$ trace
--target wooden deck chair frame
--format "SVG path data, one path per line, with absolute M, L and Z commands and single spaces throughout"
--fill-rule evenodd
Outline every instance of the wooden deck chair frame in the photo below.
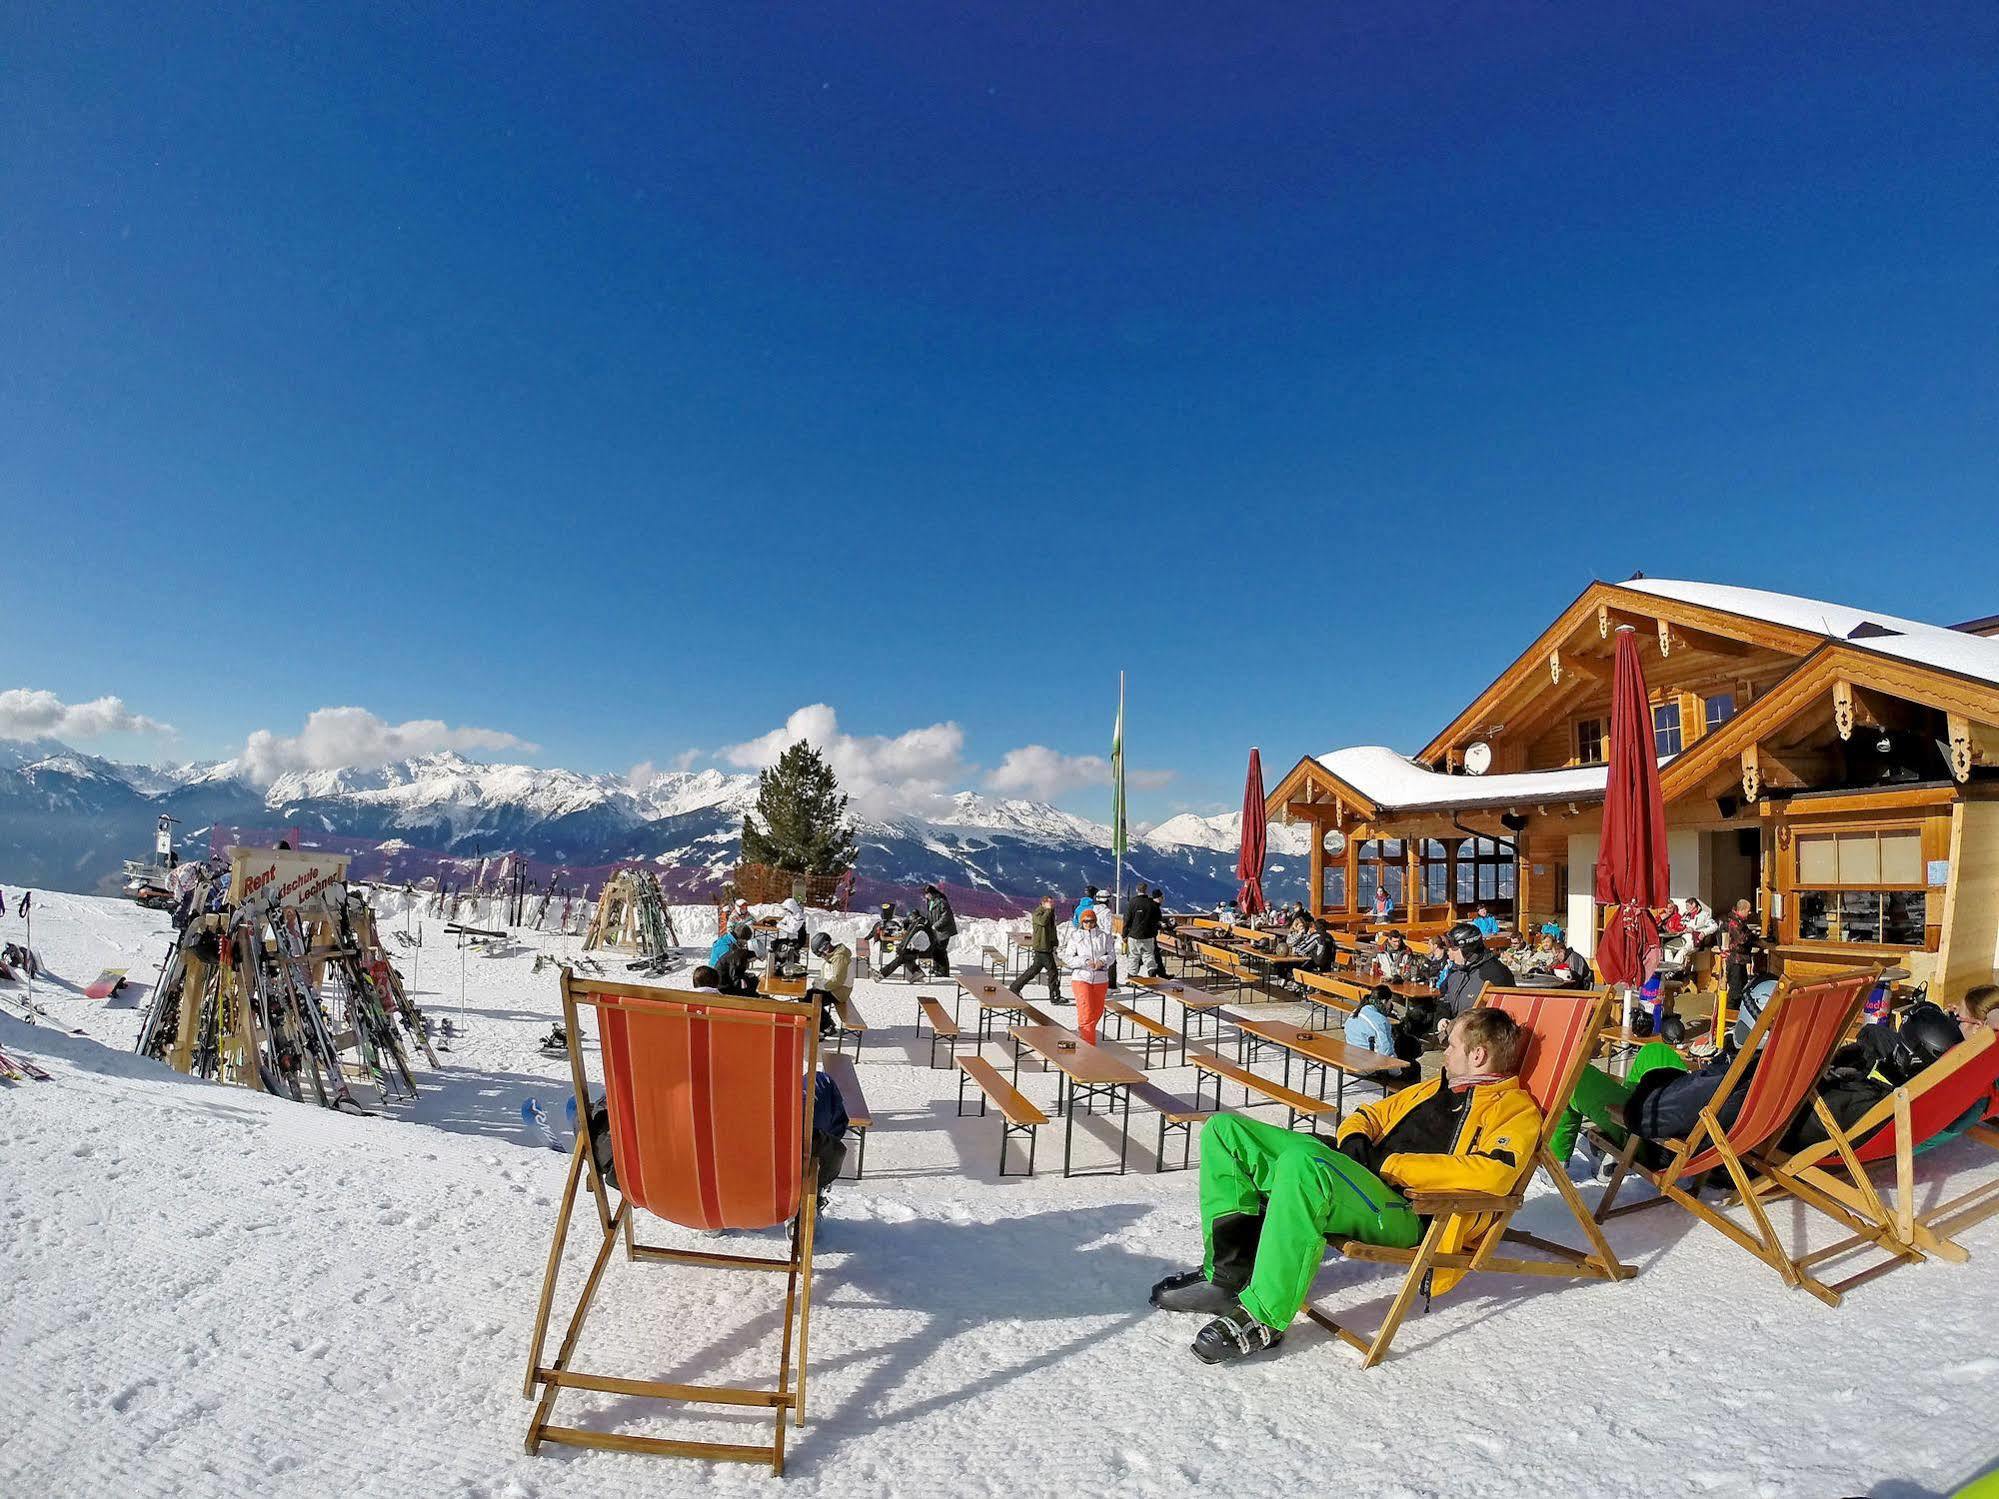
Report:
M 564 1020 L 579 1121 L 540 1295 L 523 1395 L 538 1400 L 524 1444 L 531 1455 L 544 1443 L 708 1460 L 768 1463 L 773 1474 L 783 1473 L 787 1418 L 803 1426 L 817 1194 L 816 1165 L 811 1152 L 814 1085 L 818 1063 L 818 1003 L 713 995 L 576 979 L 566 966 L 561 975 Z M 772 1258 L 677 1250 L 640 1243 L 633 1226 L 634 1200 L 620 1189 L 615 1209 L 588 1143 L 589 1093 L 580 1046 L 579 1005 L 596 1009 L 600 1041 L 607 1012 L 684 1014 L 696 1006 L 701 1019 L 721 1024 L 803 1025 L 804 1066 L 800 1080 L 801 1185 L 795 1232 L 788 1255 Z M 571 1367 L 587 1314 L 621 1235 L 628 1260 L 783 1273 L 786 1277 L 782 1343 L 775 1389 L 643 1380 L 580 1372 Z M 549 1424 L 555 1400 L 562 1389 L 578 1389 L 672 1401 L 770 1410 L 775 1424 L 768 1445 L 680 1441 Z M 553 1361 L 543 1358 L 562 1255 L 581 1184 L 587 1175 L 602 1237 Z
M 1549 1082 L 1542 1126 L 1534 1154 L 1513 1193 L 1408 1193 L 1407 1201 L 1429 1223 L 1416 1248 L 1400 1249 L 1347 1241 L 1339 1247 L 1348 1259 L 1407 1266 L 1406 1272 L 1383 1320 L 1372 1336 L 1354 1331 L 1310 1303 L 1305 1314 L 1362 1355 L 1364 1369 L 1380 1364 L 1419 1294 L 1423 1294 L 1433 1268 L 1553 1278 L 1623 1280 L 1637 1273 L 1617 1258 L 1561 1162 L 1555 1160 L 1548 1145 L 1593 1054 L 1612 1000 L 1607 990 L 1541 990 L 1486 987 L 1479 1002 L 1535 1012 L 1542 1001 L 1583 1004 L 1567 1032 L 1568 1055 Z M 1589 1245 L 1587 1253 L 1510 1226 L 1536 1170 L 1546 1174 Z M 1494 1219 L 1473 1253 L 1444 1252 L 1442 1247 L 1457 1219 L 1485 1215 Z M 1502 1256 L 1496 1252 L 1502 1244 L 1530 1247 L 1545 1258 Z
M 1636 1160 L 1642 1141 L 1634 1131 L 1613 1154 L 1618 1163 L 1594 1213 L 1597 1223 L 1672 1201 L 1777 1271 L 1787 1286 L 1802 1287 L 1831 1307 L 1840 1304 L 1840 1292 L 1817 1279 L 1802 1261 L 1786 1252 L 1754 1186 L 1754 1176 L 1766 1173 L 1769 1159 L 1760 1152 L 1782 1134 L 1801 1109 L 1809 1103 L 1835 1136 L 1838 1130 L 1817 1089 L 1834 1048 L 1850 1028 L 1879 970 L 1868 966 L 1797 984 L 1785 976 L 1731 1062 L 1712 1098 L 1685 1139 L 1659 1142 L 1672 1156 L 1665 1167 L 1655 1171 Z M 1770 1034 L 1793 1022 L 1799 996 L 1843 988 L 1851 990 L 1841 1008 L 1815 1016 L 1822 1030 L 1808 1034 L 1789 1076 L 1771 1082 L 1772 1070 L 1760 1067 L 1745 1089 L 1735 1122 L 1725 1129 L 1714 1110 L 1732 1097 Z M 1727 1172 L 1737 1198 L 1750 1214 L 1752 1233 L 1678 1183 L 1683 1177 L 1704 1175 L 1716 1161 Z M 1659 1196 L 1614 1207 L 1622 1182 L 1634 1172 L 1654 1186 Z M 1766 1105 L 1758 1094 L 1766 1088 L 1778 1102 Z
M 1999 1212 L 1999 1181 L 1988 1181 L 1919 1215 L 1915 1206 L 1914 1156 L 1917 1149 L 1957 1123 L 1969 1108 L 1992 1099 L 1994 1061 L 1999 1058 L 1999 1033 L 1981 1025 L 1972 1037 L 1959 1044 L 1842 1130 L 1820 1106 L 1829 1137 L 1788 1156 L 1770 1158 L 1754 1187 L 1761 1194 L 1789 1192 L 1849 1228 L 1851 1236 L 1801 1257 L 1797 1263 L 1808 1267 L 1843 1258 L 1872 1243 L 1887 1255 L 1832 1285 L 1840 1293 L 1903 1265 L 1933 1257 L 1960 1264 L 1970 1254 L 1953 1236 Z M 1977 1091 L 1947 1111 L 1954 1117 L 1933 1119 L 1927 1131 L 1916 1117 L 1917 1108 L 1959 1080 L 1973 1082 Z M 1875 1187 L 1867 1168 L 1874 1164 L 1893 1164 L 1893 1196 Z M 1999 1148 L 1999 1133 L 1980 1119 L 1962 1132 L 1966 1137 Z M 1887 1130 L 1891 1149 L 1885 1154 L 1871 1148 L 1880 1136 L 1859 1142 L 1877 1129 Z

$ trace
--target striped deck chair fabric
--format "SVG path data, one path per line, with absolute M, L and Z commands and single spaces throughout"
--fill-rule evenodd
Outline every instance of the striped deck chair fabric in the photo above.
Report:
M 719 1011 L 695 998 L 677 995 L 632 1005 L 612 999 L 602 1006 L 601 1048 L 618 1181 L 633 1202 L 660 1217 L 689 1228 L 756 1230 L 787 1222 L 796 1214 L 803 1187 L 804 1125 L 800 1080 L 806 1079 L 807 1018 Z

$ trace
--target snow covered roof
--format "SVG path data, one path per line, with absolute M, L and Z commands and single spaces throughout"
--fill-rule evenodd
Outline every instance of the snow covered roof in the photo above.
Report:
M 1999 684 L 1999 638 L 1984 637 L 1876 611 L 1756 589 L 1681 580 L 1638 578 L 1614 586 L 1824 636 L 1855 648 L 1943 670 L 1988 683 Z
M 1400 811 L 1500 806 L 1573 799 L 1596 799 L 1604 793 L 1608 768 L 1602 765 L 1477 777 L 1440 772 L 1384 746 L 1359 746 L 1337 750 L 1315 757 L 1320 767 L 1379 809 Z

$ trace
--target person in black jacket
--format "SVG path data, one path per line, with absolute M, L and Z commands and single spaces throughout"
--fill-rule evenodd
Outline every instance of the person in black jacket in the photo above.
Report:
M 949 944 L 958 931 L 955 916 L 947 897 L 936 884 L 926 884 L 923 890 L 928 921 L 934 941 L 932 951 L 935 975 L 940 978 L 950 978 Z
M 1487 984 L 1499 987 L 1517 987 L 1515 976 L 1500 959 L 1485 946 L 1484 935 L 1471 922 L 1458 922 L 1445 936 L 1452 965 L 1437 1006 L 1440 1033 L 1459 1015 L 1473 1007 Z
M 1579 990 L 1594 987 L 1595 977 L 1590 960 L 1578 951 L 1567 939 L 1562 929 L 1553 922 L 1542 926 L 1542 933 L 1552 939 L 1551 947 L 1536 955 L 1535 968 L 1552 974 L 1554 987 Z
M 1127 906 L 1124 929 L 1132 976 L 1165 976 L 1157 946 L 1159 928 L 1160 906 L 1144 884 L 1140 883 Z

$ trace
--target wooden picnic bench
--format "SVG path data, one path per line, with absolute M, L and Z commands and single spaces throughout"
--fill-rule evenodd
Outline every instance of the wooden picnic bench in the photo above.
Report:
M 1013 1136 L 1024 1133 L 1028 1140 L 1027 1175 L 1032 1177 L 1038 1126 L 1047 1123 L 1047 1115 L 1012 1084 L 991 1064 L 976 1056 L 960 1056 L 955 1059 L 959 1074 L 958 1116 L 965 1117 L 965 1083 L 968 1079 L 980 1089 L 978 1115 L 984 1117 L 989 1102 L 998 1108 L 1002 1117 L 999 1174 L 1003 1177 L 1009 1175 L 1006 1169 L 1006 1145 Z
M 868 1027 L 864 1019 L 849 997 L 835 996 L 834 1005 L 839 1027 L 835 1041 L 834 1054 L 838 1055 L 844 1052 L 846 1042 L 850 1036 L 854 1044 L 854 1055 L 857 1060 Z
M 931 1027 L 930 1048 L 930 1066 L 934 1069 L 939 1067 L 937 1056 L 940 1043 L 946 1046 L 948 1055 L 955 1055 L 955 1047 L 960 1035 L 959 1025 L 935 997 L 925 996 L 919 1000 L 919 1021 L 917 1029 L 918 1038 L 922 1039 L 922 1022 L 927 1021 Z
M 1339 1112 L 1335 1103 L 1316 1098 L 1264 1077 L 1208 1051 L 1195 1048 L 1185 1058 L 1197 1071 L 1196 1102 L 1204 1095 L 1206 1078 L 1214 1078 L 1217 1112 L 1222 1108 L 1221 1089 L 1224 1080 L 1236 1083 L 1245 1089 L 1244 1108 L 1252 1107 L 1251 1093 L 1262 1094 L 1265 1102 L 1281 1104 L 1289 1110 L 1287 1128 L 1295 1128 L 1299 1117 L 1314 1119 Z
M 1293 975 L 1305 990 L 1301 1000 L 1322 1023 L 1337 1023 L 1358 1012 L 1372 986 L 1335 972 L 1319 973 L 1299 968 Z
M 1187 1102 L 1153 1082 L 1131 1085 L 1129 1092 L 1138 1101 L 1154 1109 L 1159 1118 L 1155 1163 L 1155 1172 L 1165 1172 L 1165 1150 L 1169 1133 L 1179 1132 L 1183 1143 L 1182 1169 L 1187 1169 L 1191 1160 L 1191 1135 L 1193 1126 L 1210 1118 L 1220 1110 L 1207 1108 L 1199 1102 Z
M 863 1177 L 867 1134 L 871 1127 L 871 1114 L 852 1061 L 841 1053 L 828 1054 L 822 1051 L 819 1065 L 839 1090 L 848 1118 L 848 1131 L 857 1142 L 853 1179 L 859 1180 Z
M 1106 1002 L 1106 1013 L 1124 1023 L 1128 1031 L 1135 1028 L 1143 1034 L 1143 1065 L 1149 1070 L 1153 1065 L 1153 1051 L 1156 1046 L 1160 1053 L 1159 1065 L 1164 1066 L 1170 1058 L 1174 1042 L 1182 1037 L 1173 1028 L 1135 1008 L 1120 1001 Z
M 997 977 L 1006 975 L 1008 968 L 1008 964 L 1005 954 L 993 945 L 988 944 L 983 946 L 981 956 L 981 967 Z

